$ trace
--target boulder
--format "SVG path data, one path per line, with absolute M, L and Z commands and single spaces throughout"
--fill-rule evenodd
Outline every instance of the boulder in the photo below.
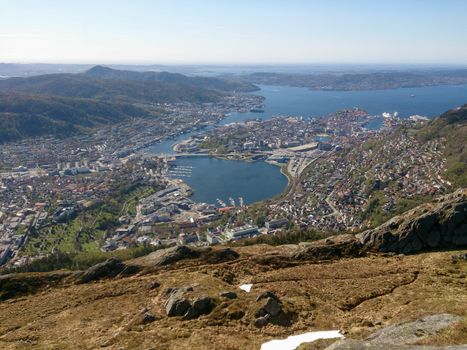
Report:
M 202 297 L 199 297 L 194 300 L 192 305 L 187 309 L 184 315 L 185 320 L 186 319 L 193 319 L 199 317 L 200 315 L 209 314 L 214 306 L 214 302 L 212 298 L 205 296 Z
M 267 325 L 271 316 L 269 315 L 264 315 L 266 316 L 262 316 L 255 319 L 254 323 L 255 327 L 260 328 L 261 328 Z
M 237 294 L 235 292 L 229 291 L 224 291 L 226 292 L 221 292 L 220 295 L 222 298 L 231 299 L 235 299 L 237 298 Z
M 190 302 L 185 298 L 182 298 L 175 295 L 172 295 L 167 301 L 165 305 L 166 311 L 167 316 L 171 317 L 174 316 L 184 316 L 188 310 L 191 306 Z
M 278 297 L 274 293 L 267 291 L 257 296 L 256 302 L 260 302 L 261 306 L 259 307 L 255 313 L 256 320 L 255 321 L 255 326 L 261 327 L 268 323 L 271 318 L 279 315 L 282 311 L 282 304 Z
M 198 311 L 192 306 L 190 306 L 187 310 L 183 317 L 186 319 L 194 319 L 198 317 L 199 315 Z
M 193 302 L 193 307 L 199 315 L 207 314 L 211 312 L 212 308 L 213 308 L 214 302 L 212 298 L 207 296 L 197 297 Z
M 277 316 L 280 312 L 282 308 L 277 299 L 271 298 L 267 298 L 263 304 L 261 308 L 262 309 L 268 314 L 272 316 L 272 317 Z

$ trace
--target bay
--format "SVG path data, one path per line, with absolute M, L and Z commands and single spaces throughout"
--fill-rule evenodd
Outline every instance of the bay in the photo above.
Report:
M 261 90 L 254 93 L 265 97 L 265 106 L 264 113 L 233 113 L 221 121 L 221 125 L 257 118 L 268 119 L 275 115 L 313 117 L 324 116 L 344 108 L 360 107 L 375 115 L 380 115 L 384 112 L 394 113 L 398 112 L 400 117 L 405 118 L 416 114 L 430 117 L 434 117 L 454 107 L 467 103 L 467 85 L 449 86 L 441 86 L 369 91 L 312 91 L 306 88 L 279 86 L 261 85 Z M 191 176 L 183 178 L 194 190 L 193 201 L 217 204 L 216 198 L 222 199 L 229 206 L 228 198 L 233 197 L 238 205 L 238 197 L 244 197 L 245 205 L 272 197 L 283 191 L 287 184 L 287 180 L 280 172 L 279 168 L 263 162 L 247 163 L 239 161 L 232 161 L 203 157 L 178 158 L 175 165 L 194 167 Z M 153 154 L 173 154 L 172 145 L 190 137 L 191 133 L 187 133 L 149 147 L 146 152 Z M 377 128 L 382 124 L 380 117 L 366 127 L 371 128 Z
M 191 198 L 196 202 L 201 202 L 218 205 L 217 199 L 222 200 L 227 206 L 231 205 L 229 198 L 234 198 L 236 205 L 239 205 L 239 197 L 243 198 L 245 204 L 249 204 L 271 198 L 283 191 L 287 185 L 287 179 L 280 171 L 279 167 L 263 162 L 249 162 L 221 159 L 209 157 L 179 157 L 176 162 L 176 166 L 191 170 L 191 176 L 181 178 L 195 191 Z

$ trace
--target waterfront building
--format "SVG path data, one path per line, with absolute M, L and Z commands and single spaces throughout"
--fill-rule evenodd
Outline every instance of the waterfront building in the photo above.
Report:
M 229 240 L 235 240 L 252 237 L 259 234 L 258 227 L 259 226 L 251 225 L 247 225 L 239 227 L 233 228 L 232 228 L 226 231 L 226 234 Z

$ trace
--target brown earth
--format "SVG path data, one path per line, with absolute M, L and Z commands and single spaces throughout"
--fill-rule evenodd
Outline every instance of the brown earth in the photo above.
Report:
M 14 297 L 0 303 L 0 349 L 9 349 L 258 349 L 264 341 L 307 331 L 340 329 L 350 338 L 361 338 L 385 326 L 434 314 L 449 313 L 464 316 L 464 321 L 439 335 L 425 340 L 423 344 L 467 344 L 467 263 L 465 259 L 452 259 L 453 255 L 466 253 L 466 251 L 434 252 L 408 256 L 369 255 L 360 257 L 314 262 L 297 257 L 298 246 L 273 247 L 261 245 L 234 249 L 241 255 L 215 250 L 192 255 L 166 266 L 154 265 L 160 261 L 160 256 L 140 258 L 126 264 L 139 265 L 142 270 L 133 276 L 108 278 L 86 283 L 78 282 L 65 272 L 62 282 L 46 283 L 34 289 L 30 295 Z M 205 295 L 215 298 L 215 306 L 211 313 L 192 320 L 185 320 L 180 317 L 167 317 L 164 309 L 165 293 L 168 288 L 190 286 L 194 289 L 184 294 L 189 300 Z M 257 295 L 265 291 L 271 291 L 282 301 L 283 313 L 264 327 L 254 327 L 255 312 L 258 308 Z M 263 264 L 261 257 L 268 259 L 275 256 L 295 256 L 271 265 Z M 235 299 L 220 298 L 219 293 L 232 290 L 239 296 Z M 237 287 L 244 283 L 253 283 L 252 291 L 248 294 Z M 142 315 L 145 311 L 155 316 L 155 320 L 143 321 Z M 27 274 L 28 279 L 40 276 L 44 281 L 44 274 Z

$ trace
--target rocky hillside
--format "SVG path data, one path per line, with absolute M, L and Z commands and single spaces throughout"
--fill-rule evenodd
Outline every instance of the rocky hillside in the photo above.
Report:
M 356 236 L 365 248 L 377 251 L 385 252 L 408 253 L 417 252 L 423 250 L 438 248 L 453 248 L 467 246 L 467 190 L 462 189 L 450 194 L 439 198 L 434 202 L 421 205 L 401 215 L 397 216 L 375 229 L 366 231 Z
M 186 349 L 259 349 L 265 341 L 316 330 L 339 330 L 347 338 L 338 342 L 332 340 L 302 345 L 308 349 L 415 349 L 412 344 L 437 346 L 434 350 L 467 343 L 467 280 L 467 252 L 459 249 L 465 248 L 467 208 L 467 190 L 462 190 L 411 211 L 374 230 L 364 232 L 358 236 L 346 235 L 331 237 L 321 241 L 274 247 L 263 245 L 236 248 L 222 247 L 172 247 L 126 262 L 110 259 L 83 271 L 62 271 L 5 275 L 0 277 L 0 349 Z M 414 255 L 403 255 L 416 250 L 425 251 Z M 456 250 L 439 252 L 439 248 Z
M 444 140 L 445 146 L 444 155 L 447 159 L 446 170 L 446 174 L 448 179 L 453 182 L 454 186 L 463 187 L 467 187 L 467 104 L 448 111 L 433 120 L 418 132 L 418 138 L 423 142 L 438 139 Z

